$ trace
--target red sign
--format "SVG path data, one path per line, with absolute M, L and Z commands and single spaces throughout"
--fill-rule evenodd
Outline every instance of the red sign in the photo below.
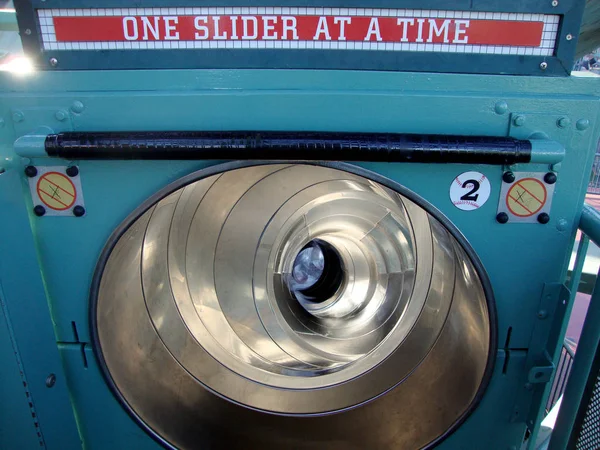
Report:
M 392 42 L 522 46 L 537 47 L 541 42 L 544 23 L 500 20 L 485 20 L 391 17 L 358 17 L 269 15 L 161 16 L 54 17 L 54 25 L 57 42 L 161 41 L 234 40 L 332 41 Z
M 43 9 L 38 10 L 44 48 L 50 50 L 168 49 L 256 48 L 421 51 L 500 54 L 545 56 L 553 54 L 560 19 L 557 15 L 447 11 L 341 8 L 222 7 L 218 8 L 149 8 Z

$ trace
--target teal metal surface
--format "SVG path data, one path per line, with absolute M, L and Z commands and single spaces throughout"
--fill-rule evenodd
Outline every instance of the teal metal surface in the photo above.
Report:
M 563 400 L 549 448 L 551 450 L 563 449 L 573 444 L 574 426 L 588 381 L 600 343 L 600 294 L 597 284 L 592 295 L 578 345 L 571 373 L 565 391 Z M 581 230 L 596 244 L 600 243 L 600 213 L 586 204 L 582 213 L 580 225 Z
M 16 170 L 9 170 L 0 175 L 0 208 L 3 212 L 3 217 L 10 217 L 10 221 L 3 221 L 2 230 L 4 238 L 0 240 L 0 290 L 3 312 L 20 365 L 22 384 L 11 387 L 15 390 L 7 399 L 3 398 L 2 405 L 3 415 L 20 409 L 22 401 L 31 409 L 28 426 L 35 427 L 45 447 L 57 449 L 76 448 L 80 443 L 63 368 L 58 351 L 43 278 L 38 262 L 36 247 L 26 210 L 26 204 L 14 197 L 15 193 L 22 192 L 22 179 Z M 22 438 L 13 430 L 14 424 L 2 422 L 1 426 L 10 438 L 7 448 L 20 448 L 12 439 Z M 49 388 L 45 382 L 52 373 L 56 382 Z M 10 370 L 15 361 L 15 355 L 11 360 L 1 362 Z M 18 261 L 8 255 L 18 255 Z
M 4 404 L 10 405 L 10 408 L 4 407 L 0 409 L 0 448 L 35 448 L 43 444 L 44 442 L 35 425 L 40 425 L 34 417 L 35 411 L 29 406 L 28 389 L 23 385 L 24 381 L 18 350 L 15 346 L 14 338 L 4 312 L 4 308 L 0 309 L 0 361 L 2 361 L 2 370 L 0 370 L 0 397 Z M 0 296 L 0 306 L 4 303 Z
M 197 130 L 315 130 L 512 136 L 528 140 L 542 134 L 564 150 L 548 224 L 500 224 L 495 219 L 504 167 L 490 166 L 365 163 L 359 164 L 411 189 L 437 207 L 461 230 L 481 259 L 491 279 L 498 305 L 500 346 L 494 376 L 479 408 L 440 448 L 493 448 L 519 447 L 525 433 L 527 416 L 511 421 L 516 402 L 524 397 L 535 413 L 532 423 L 538 422 L 546 399 L 524 388 L 526 378 L 539 361 L 528 361 L 528 353 L 542 354 L 548 343 L 548 330 L 538 332 L 536 325 L 545 284 L 560 284 L 565 277 L 596 144 L 600 86 L 593 80 L 552 78 L 434 74 L 308 71 L 181 71 L 153 71 L 36 73 L 24 79 L 1 73 L 0 132 L 0 204 L 3 216 L 11 218 L 0 225 L 3 235 L 12 237 L 0 241 L 0 280 L 47 448 L 78 448 L 74 416 L 85 448 L 157 448 L 156 444 L 131 421 L 107 389 L 89 347 L 88 294 L 94 267 L 105 241 L 122 220 L 144 200 L 172 181 L 218 161 L 68 161 L 18 156 L 23 140 L 15 147 L 15 140 L 45 126 L 58 131 Z M 31 198 L 23 170 L 26 165 L 52 166 L 78 164 L 88 212 L 85 217 L 35 217 L 31 211 Z M 490 200 L 474 212 L 455 209 L 447 193 L 456 175 L 472 170 L 482 172 L 491 182 Z M 548 172 L 560 152 L 542 152 L 537 162 L 510 167 L 516 171 Z M 49 373 L 57 374 L 57 385 L 49 390 L 43 383 Z M 519 127 L 512 125 L 513 113 L 527 117 Z M 575 124 L 583 118 L 593 125 L 580 131 Z M 571 119 L 568 127 L 557 126 L 557 116 Z M 57 111 L 67 112 L 68 120 L 58 120 Z M 549 352 L 551 361 L 560 350 L 558 345 Z

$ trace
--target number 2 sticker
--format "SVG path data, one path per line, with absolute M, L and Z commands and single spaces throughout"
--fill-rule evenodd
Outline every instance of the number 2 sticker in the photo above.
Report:
M 490 182 L 486 176 L 478 172 L 471 171 L 465 172 L 457 176 L 452 182 L 450 189 L 450 198 L 453 204 L 459 209 L 467 211 L 477 209 L 484 205 L 490 196 L 491 188 Z

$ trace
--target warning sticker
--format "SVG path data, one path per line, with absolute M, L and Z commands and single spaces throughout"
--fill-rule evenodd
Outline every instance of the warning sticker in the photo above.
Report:
M 506 213 L 508 216 L 508 222 L 532 223 L 536 223 L 542 219 L 539 219 L 540 214 L 545 214 L 549 215 L 555 186 L 556 177 L 546 177 L 547 172 L 514 172 L 514 181 L 510 181 L 513 177 L 505 177 L 509 181 L 503 180 L 498 208 L 498 213 Z
M 34 208 L 39 207 L 43 208 L 45 216 L 70 216 L 74 215 L 73 210 L 76 206 L 84 206 L 79 170 L 75 167 L 58 166 L 50 167 L 41 167 L 37 166 L 37 174 L 33 177 L 29 178 L 29 184 Z
M 48 172 L 40 177 L 37 183 L 36 190 L 38 196 L 41 201 L 46 207 L 59 211 L 63 211 L 72 207 L 76 201 L 77 195 L 75 186 L 71 180 L 64 174 L 57 172 Z
M 509 212 L 518 217 L 528 217 L 532 216 L 541 210 L 546 202 L 547 192 L 543 182 L 534 178 L 526 178 L 514 183 L 509 190 L 506 197 L 506 204 Z

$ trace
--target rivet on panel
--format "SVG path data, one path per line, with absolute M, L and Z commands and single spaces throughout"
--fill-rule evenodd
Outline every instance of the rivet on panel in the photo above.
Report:
M 50 373 L 52 374 L 49 374 L 45 381 L 45 383 L 48 388 L 51 388 L 55 385 L 56 381 L 56 376 L 54 373 Z
M 46 212 L 45 208 L 41 205 L 36 205 L 33 210 L 35 215 L 39 217 L 43 216 Z
M 66 170 L 66 174 L 70 177 L 74 177 L 78 175 L 79 174 L 79 170 L 77 166 L 69 166 Z
M 558 0 L 553 0 L 551 3 L 553 7 L 557 7 L 559 3 Z
M 557 126 L 561 128 L 566 128 L 570 126 L 571 122 L 571 120 L 567 117 L 561 117 L 557 122 Z
M 553 184 L 556 183 L 557 179 L 557 177 L 555 173 L 553 172 L 548 172 L 544 177 L 544 179 L 545 183 L 549 184 Z
M 27 177 L 31 178 L 35 177 L 38 173 L 38 171 L 36 167 L 31 165 L 29 165 L 25 167 L 24 172 Z
M 547 62 L 543 61 L 544 62 L 541 62 L 539 67 L 540 67 L 541 70 L 546 70 L 548 66 Z
M 84 207 L 80 205 L 78 205 L 74 207 L 72 213 L 77 217 L 82 217 L 85 213 L 86 212 Z
M 498 101 L 495 105 L 495 112 L 500 115 L 505 114 L 508 110 L 508 106 L 507 102 L 503 101 Z
M 507 213 L 503 212 L 499 213 L 498 213 L 496 217 L 497 222 L 504 224 L 508 222 L 509 218 Z
M 542 224 L 546 224 L 549 222 L 550 218 L 550 216 L 546 213 L 542 213 L 537 216 L 537 218 L 538 222 Z
M 519 116 L 521 115 L 514 117 L 513 124 L 516 126 L 522 126 L 525 124 L 526 118 L 523 116 Z
M 60 110 L 55 113 L 55 118 L 59 121 L 63 121 L 67 119 L 67 114 L 65 111 L 61 110 Z
M 32 32 L 31 29 L 26 29 L 25 32 L 26 35 L 31 35 Z
M 23 121 L 24 119 L 24 114 L 20 111 L 16 111 L 12 114 L 12 118 L 14 122 L 18 123 Z
M 79 113 L 83 112 L 84 108 L 84 106 L 82 102 L 80 101 L 74 101 L 71 106 L 71 110 L 75 113 Z
M 585 130 L 590 127 L 590 123 L 588 119 L 581 119 L 576 122 L 576 128 L 581 131 Z
M 52 67 L 56 67 L 58 65 L 58 61 L 56 57 L 55 59 L 54 57 L 49 59 L 49 62 Z
M 572 34 L 567 34 L 566 36 L 566 40 L 571 41 L 573 38 Z
M 556 226 L 557 230 L 561 231 L 565 231 L 566 230 L 568 226 L 568 222 L 567 220 L 563 218 L 558 220 Z
M 512 171 L 508 171 L 503 173 L 502 180 L 506 183 L 513 183 L 515 180 L 515 176 L 513 172 Z

